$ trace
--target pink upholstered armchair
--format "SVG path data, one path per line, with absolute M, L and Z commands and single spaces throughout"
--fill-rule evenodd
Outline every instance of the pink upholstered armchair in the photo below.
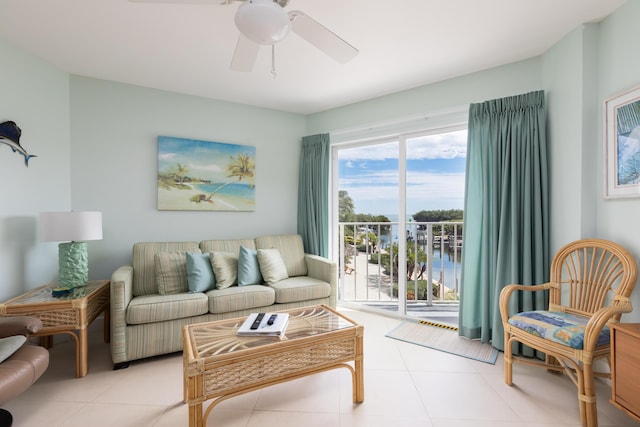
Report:
M 49 353 L 47 349 L 28 343 L 27 338 L 29 334 L 37 332 L 42 326 L 40 319 L 34 317 L 17 316 L 13 317 L 0 317 L 0 367 L 0 406 L 28 389 L 47 369 L 49 362 Z M 0 408 L 0 427 L 10 426 L 12 422 L 12 415 L 7 411 Z

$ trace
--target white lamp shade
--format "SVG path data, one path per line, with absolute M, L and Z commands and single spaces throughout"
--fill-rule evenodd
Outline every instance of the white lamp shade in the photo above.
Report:
M 290 31 L 291 25 L 287 12 L 279 5 L 271 0 L 248 0 L 238 8 L 235 17 L 235 23 L 240 32 L 250 40 L 256 43 L 264 45 L 274 44 L 284 39 Z
M 40 213 L 40 241 L 77 241 L 98 240 L 102 240 L 102 216 L 101 212 L 84 211 L 72 212 L 46 212 Z

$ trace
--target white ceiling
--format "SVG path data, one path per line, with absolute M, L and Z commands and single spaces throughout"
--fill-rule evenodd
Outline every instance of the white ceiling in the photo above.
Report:
M 239 2 L 221 6 L 217 0 L 209 4 L 166 4 L 134 3 L 127 0 L 0 0 L 0 36 L 70 73 L 187 94 L 306 114 L 332 108 L 539 55 L 580 24 L 601 20 L 626 0 L 291 0 L 286 10 L 301 10 L 359 49 L 360 53 L 348 64 L 339 64 L 293 33 L 276 46 L 276 79 L 271 74 L 271 48 L 262 46 L 253 73 L 232 72 L 229 68 L 238 33 L 232 21 Z

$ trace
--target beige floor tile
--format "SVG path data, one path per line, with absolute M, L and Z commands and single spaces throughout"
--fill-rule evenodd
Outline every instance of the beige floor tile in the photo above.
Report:
M 459 356 L 454 355 L 413 344 L 403 342 L 389 338 L 388 339 L 396 342 L 407 369 L 412 371 L 449 372 L 462 372 L 473 373 L 477 372 L 475 365 L 485 364 L 483 362 L 479 362 Z
M 327 413 L 337 413 L 340 396 L 339 392 L 341 372 L 334 370 L 272 386 L 261 390 L 255 409 L 259 411 L 308 412 Z M 344 376 L 350 378 L 350 374 L 346 369 L 342 369 Z
M 59 426 L 66 420 L 75 419 L 77 412 L 86 404 L 80 404 L 73 402 L 57 402 L 52 400 L 44 399 L 33 401 L 19 397 L 3 405 L 3 408 L 11 412 L 14 420 L 13 425 L 17 427 L 31 427 L 54 426 Z
M 341 413 L 339 427 L 425 427 L 435 427 L 427 416 L 405 416 L 399 413 L 392 415 L 371 415 L 351 413 Z
M 504 402 L 479 373 L 460 373 L 412 372 L 411 374 L 419 394 L 427 410 L 429 416 L 433 419 L 449 419 L 491 421 L 516 421 L 521 420 L 505 401 Z
M 343 384 L 340 389 L 343 395 L 340 400 L 340 413 L 351 413 L 358 416 L 398 415 L 408 417 L 425 418 L 427 414 L 416 390 L 411 377 L 407 371 L 381 370 L 365 370 L 365 377 L 364 382 L 365 390 L 364 402 L 360 404 L 352 404 L 350 383 L 346 383 L 347 379 L 343 379 Z
M 180 365 L 161 363 L 156 364 L 151 363 L 133 364 L 125 370 L 112 373 L 120 374 L 119 378 L 97 398 L 100 402 L 107 403 L 142 405 L 172 405 L 183 400 L 183 371 Z
M 433 422 L 433 427 L 523 427 L 523 423 L 520 421 L 497 421 L 493 420 L 489 421 L 485 420 L 471 420 L 449 419 L 434 419 Z
M 207 421 L 207 426 L 223 427 L 245 427 L 251 417 L 252 413 L 252 409 L 224 408 L 222 403 L 212 410 Z M 165 427 L 188 426 L 188 406 L 181 403 L 170 407 L 163 413 L 153 427 Z
M 340 309 L 349 317 L 365 326 L 365 402 L 353 405 L 351 373 L 345 369 L 334 370 L 252 392 L 223 401 L 212 410 L 207 426 L 234 427 L 304 426 L 309 427 L 490 427 L 580 427 L 575 387 L 566 377 L 550 375 L 542 370 L 522 365 L 514 366 L 514 387 L 504 384 L 502 354 L 494 366 L 388 338 L 384 335 L 398 325 L 399 319 L 348 309 Z M 3 406 L 14 414 L 16 427 L 65 426 L 171 427 L 188 425 L 188 406 L 182 403 L 182 358 L 180 353 L 132 362 L 129 368 L 113 372 L 109 345 L 102 342 L 102 325 L 100 319 L 91 326 L 89 337 L 89 375 L 80 379 L 75 378 L 75 345 L 71 337 L 57 337 L 50 353 L 50 367 L 42 378 L 24 394 Z M 610 385 L 599 380 L 597 390 L 600 427 L 640 427 L 637 423 L 609 403 Z
M 254 411 L 246 427 L 272 427 L 293 426 L 316 427 L 330 427 L 339 425 L 339 417 L 338 413 L 296 412 L 258 411 Z
M 85 405 L 76 412 L 74 416 L 62 422 L 59 427 L 114 427 L 112 426 L 125 427 L 153 426 L 166 409 L 163 405 L 115 405 L 100 403 L 91 403 Z

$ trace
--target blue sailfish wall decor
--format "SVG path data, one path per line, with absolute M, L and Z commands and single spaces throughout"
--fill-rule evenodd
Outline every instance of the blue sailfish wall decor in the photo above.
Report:
M 14 153 L 17 152 L 23 155 L 25 160 L 25 164 L 28 168 L 29 159 L 37 156 L 26 153 L 27 152 L 20 144 L 21 129 L 17 126 L 15 122 L 11 121 L 6 121 L 1 123 L 0 124 L 0 143 L 8 145 Z

